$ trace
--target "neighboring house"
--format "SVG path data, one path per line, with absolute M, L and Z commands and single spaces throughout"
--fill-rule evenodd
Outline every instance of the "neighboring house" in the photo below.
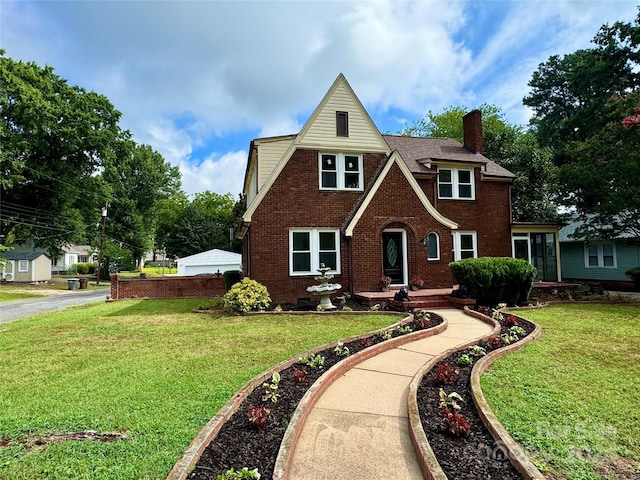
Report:
M 342 74 L 336 80 L 300 132 L 295 135 L 256 139 L 251 142 L 244 186 L 248 205 L 238 237 L 243 239 L 244 274 L 266 285 L 274 302 L 291 302 L 310 297 L 305 288 L 317 282 L 313 279 L 322 263 L 330 267 L 334 280 L 350 292 L 378 291 L 381 275 L 391 276 L 393 286 L 407 285 L 412 276 L 419 275 L 424 279 L 424 288 L 449 288 L 455 283 L 448 264 L 461 258 L 488 256 L 524 256 L 532 263 L 543 256 L 548 265 L 539 275 L 546 280 L 560 280 L 557 250 L 557 226 L 512 224 L 510 190 L 514 175 L 482 155 L 483 149 L 481 113 L 475 110 L 464 117 L 464 145 L 448 138 L 418 138 L 381 135 Z M 546 247 L 539 251 L 540 241 Z
M 583 238 L 573 238 L 572 234 L 581 223 L 573 221 L 560 230 L 560 243 L 562 276 L 565 281 L 597 282 L 610 289 L 634 289 L 634 282 L 624 274 L 629 269 L 640 265 L 640 239 L 627 237 L 619 238 L 612 240 L 603 240 L 587 241 Z
M 179 259 L 177 269 L 177 274 L 181 276 L 222 273 L 229 270 L 235 270 L 237 271 L 242 269 L 242 255 L 240 254 L 217 249 L 213 249 L 208 251 L 203 252 Z
M 3 254 L 7 261 L 2 268 L 2 280 L 10 282 L 27 282 L 46 281 L 51 280 L 51 259 L 44 253 L 36 251 L 28 252 L 12 251 L 8 251 Z
M 88 245 L 78 245 L 73 244 L 62 247 L 63 253 L 61 257 L 52 260 L 52 272 L 65 272 L 73 265 L 80 263 L 97 263 L 97 259 L 93 252 L 92 247 Z

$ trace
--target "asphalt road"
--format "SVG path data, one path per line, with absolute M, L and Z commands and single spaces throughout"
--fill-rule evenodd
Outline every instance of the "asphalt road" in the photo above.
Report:
M 110 289 L 106 288 L 105 289 L 81 291 L 75 291 L 62 295 L 58 295 L 0 303 L 0 323 L 3 323 L 46 312 L 63 309 L 70 306 L 83 304 L 100 301 L 104 301 L 110 293 Z

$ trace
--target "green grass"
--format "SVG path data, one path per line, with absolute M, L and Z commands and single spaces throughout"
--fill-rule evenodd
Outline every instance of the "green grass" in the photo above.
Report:
M 7 288 L 3 287 L 0 290 L 0 302 L 5 302 L 17 300 L 21 300 L 40 297 L 45 295 L 35 293 L 17 292 Z
M 163 479 L 197 433 L 235 392 L 254 376 L 285 359 L 327 342 L 384 327 L 397 321 L 397 316 L 369 315 L 346 316 L 330 315 L 297 316 L 293 315 L 235 316 L 194 314 L 190 310 L 204 305 L 205 300 L 125 301 L 70 308 L 63 311 L 39 316 L 0 326 L 0 438 L 14 441 L 11 446 L 0 448 L 0 479 Z M 65 441 L 28 449 L 15 441 L 41 435 L 86 430 L 124 433 L 131 438 L 110 443 L 94 441 Z
M 624 471 L 631 478 L 640 474 L 640 400 L 638 389 L 640 374 L 640 305 L 582 304 L 563 304 L 542 309 L 518 312 L 523 316 L 539 323 L 544 331 L 542 337 L 519 352 L 503 357 L 482 378 L 482 386 L 488 401 L 500 420 L 514 438 L 531 452 L 531 457 L 540 469 L 559 478 L 582 480 L 619 478 L 615 473 Z

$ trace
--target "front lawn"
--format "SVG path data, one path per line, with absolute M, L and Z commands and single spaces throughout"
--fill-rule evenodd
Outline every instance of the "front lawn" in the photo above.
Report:
M 163 479 L 197 433 L 232 395 L 251 378 L 281 361 L 321 344 L 384 327 L 397 321 L 398 316 L 376 315 L 294 315 L 234 316 L 193 314 L 192 309 L 206 305 L 204 300 L 184 300 L 125 301 L 76 307 L 3 325 L 0 342 L 0 479 Z M 87 441 L 57 441 L 44 446 L 37 445 L 37 438 L 48 434 L 87 431 L 124 433 L 128 439 L 113 442 Z
M 543 330 L 542 337 L 519 352 L 503 357 L 482 378 L 483 391 L 497 416 L 513 437 L 530 451 L 532 460 L 550 478 L 562 478 L 579 480 L 640 478 L 640 399 L 638 392 L 640 373 L 640 305 L 584 304 L 563 304 L 536 310 L 525 310 L 517 313 L 540 324 Z

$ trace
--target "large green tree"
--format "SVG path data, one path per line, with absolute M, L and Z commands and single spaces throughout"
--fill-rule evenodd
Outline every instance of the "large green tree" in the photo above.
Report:
M 62 244 L 84 241 L 100 216 L 99 205 L 105 193 L 105 185 L 98 173 L 104 159 L 111 155 L 114 144 L 122 134 L 118 125 L 120 114 L 106 97 L 69 84 L 55 74 L 52 67 L 40 67 L 34 63 L 17 62 L 8 58 L 0 51 L 0 194 L 1 204 L 0 221 L 1 235 L 6 239 L 11 233 L 17 243 L 32 241 L 36 246 L 44 248 L 55 254 Z
M 484 104 L 479 107 L 482 113 L 482 119 L 484 143 L 484 155 L 510 171 L 516 175 L 512 188 L 513 217 L 515 221 L 550 222 L 559 220 L 554 200 L 556 188 L 556 169 L 553 164 L 550 149 L 540 146 L 535 136 L 522 126 L 509 123 L 501 109 L 494 105 Z M 462 143 L 463 139 L 462 117 L 470 110 L 461 106 L 449 106 L 440 113 L 428 112 L 426 116 L 400 132 L 400 135 L 432 137 L 446 137 L 454 139 Z
M 559 194 L 565 207 L 574 210 L 585 226 L 576 233 L 587 238 L 611 238 L 622 235 L 639 236 L 640 214 L 640 149 L 638 145 L 639 130 L 634 123 L 624 120 L 633 118 L 640 90 L 640 10 L 634 22 L 619 22 L 601 27 L 593 41 L 594 47 L 562 56 L 552 56 L 535 71 L 530 82 L 531 92 L 523 101 L 535 112 L 531 122 L 540 142 L 552 148 L 555 162 L 560 168 Z

